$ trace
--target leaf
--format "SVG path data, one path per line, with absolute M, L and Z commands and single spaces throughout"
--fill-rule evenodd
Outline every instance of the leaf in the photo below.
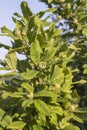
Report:
M 29 20 L 29 17 L 33 15 L 31 14 L 33 14 L 28 6 L 27 2 L 22 2 L 21 5 L 22 12 L 24 17 Z
M 10 96 L 16 98 L 23 98 L 24 95 L 26 95 L 26 93 L 20 92 L 15 92 L 9 95 Z
M 85 37 L 87 38 L 87 28 L 83 28 L 82 32 Z
M 84 69 L 83 74 L 87 74 L 87 65 L 85 63 L 83 66 Z
M 53 57 L 55 54 L 57 50 L 55 47 L 51 47 L 53 48 L 48 48 L 50 49 L 46 50 L 45 54 L 46 53 L 44 57 L 44 61 L 48 61 L 53 58 Z
M 5 45 L 1 43 L 0 44 L 0 48 L 2 48 L 2 47 L 8 50 L 9 48 L 10 50 L 10 46 Z
M 22 72 L 26 72 L 26 70 L 30 67 L 28 62 L 25 60 L 18 60 L 17 69 L 18 70 Z
M 67 126 L 62 130 L 80 130 L 79 127 L 73 125 L 69 125 Z
M 11 76 L 17 75 L 17 72 L 11 72 L 4 74 L 0 74 L 0 78 L 3 77 L 11 78 Z
M 50 109 L 51 113 L 55 113 L 59 115 L 63 115 L 63 109 L 59 106 L 50 106 Z
M 78 122 L 81 123 L 83 123 L 83 120 L 79 117 L 74 114 L 73 114 L 72 118 Z
M 40 112 L 45 115 L 49 116 L 50 114 L 50 110 L 47 104 L 41 100 L 39 99 L 35 99 L 34 102 L 35 106 L 39 112 Z
M 5 127 L 9 125 L 9 124 L 13 122 L 12 121 L 11 117 L 7 115 L 7 116 L 4 117 L 2 121 L 2 126 Z
M 51 79 L 50 79 L 52 83 L 58 83 L 60 86 L 61 82 L 62 84 L 64 79 L 64 74 L 62 68 L 58 67 L 58 65 L 55 65 L 53 69 L 52 67 L 52 72 L 53 70 L 51 77 Z
M 35 92 L 34 97 L 57 97 L 57 96 L 54 92 L 50 91 L 40 91 L 36 93 Z
M 1 29 L 1 32 L 4 33 L 4 36 L 8 36 L 15 40 L 17 40 L 18 39 L 10 29 L 9 29 L 5 26 L 4 25 Z
M 59 124 L 58 123 L 58 119 L 56 114 L 54 113 L 52 113 L 50 120 L 51 123 L 55 125 Z
M 53 0 L 48 0 L 49 5 L 52 1 Z
M 25 128 L 23 127 L 27 124 L 21 121 L 15 121 L 13 122 L 9 125 L 6 127 L 9 129 L 18 129 Z
M 30 56 L 35 65 L 39 65 L 38 64 L 40 61 L 40 55 L 42 52 L 42 50 L 38 41 L 39 40 L 34 40 L 36 41 L 31 44 L 30 52 Z
M 22 73 L 21 75 L 24 79 L 29 80 L 35 78 L 36 76 L 39 72 L 34 70 L 29 70 L 28 68 L 27 72 Z
M 33 125 L 33 130 L 43 130 L 43 128 L 39 125 Z
M 5 60 L 6 58 L 6 62 L 8 66 L 9 66 L 11 70 L 16 71 L 17 62 L 17 58 L 15 52 L 11 52 L 13 53 L 9 53 L 7 54 Z
M 5 112 L 6 111 L 3 111 L 0 107 L 0 122 L 4 116 Z
M 22 87 L 25 88 L 29 93 L 30 91 L 30 93 L 34 91 L 34 90 L 33 86 L 27 83 L 22 83 Z
M 87 81 L 83 79 L 80 80 L 73 83 L 74 84 L 83 84 L 87 83 Z
M 33 100 L 29 99 L 27 99 L 22 102 L 22 107 L 25 108 L 30 106 L 33 102 Z

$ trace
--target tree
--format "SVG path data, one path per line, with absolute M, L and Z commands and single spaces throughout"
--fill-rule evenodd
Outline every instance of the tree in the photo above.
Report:
M 2 27 L 1 32 L 2 30 L 3 35 L 8 36 L 12 38 L 12 47 L 7 46 L 3 44 L 0 44 L 0 47 L 3 47 L 9 51 L 5 58 L 5 61 L 1 61 L 0 63 L 2 66 L 0 69 L 5 70 L 9 70 L 9 72 L 5 74 L 0 75 L 0 129 L 3 130 L 62 130 L 80 130 L 80 125 L 85 129 L 84 125 L 82 125 L 84 121 L 82 117 L 81 118 L 81 114 L 85 113 L 84 107 L 79 105 L 81 95 L 79 95 L 76 86 L 83 85 L 87 83 L 85 76 L 87 73 L 87 68 L 85 64 L 86 61 L 83 59 L 81 59 L 86 57 L 86 52 L 82 50 L 85 49 L 86 45 L 85 40 L 83 45 L 81 44 L 83 39 L 75 38 L 75 42 L 69 43 L 68 39 L 72 40 L 72 37 L 70 38 L 67 33 L 64 34 L 61 29 L 56 28 L 57 23 L 57 19 L 49 23 L 49 18 L 42 18 L 46 12 L 56 13 L 58 8 L 52 8 L 42 12 L 40 12 L 36 15 L 32 13 L 26 2 L 22 2 L 21 5 L 22 15 L 18 14 L 19 13 L 14 13 L 13 21 L 15 22 L 15 28 L 13 31 L 9 30 L 6 26 Z M 20 54 L 25 55 L 25 59 L 21 60 L 17 58 L 17 53 Z M 86 39 L 86 35 L 83 30 L 84 39 Z M 81 56 L 81 52 L 84 53 L 84 57 Z M 49 7 L 51 7 L 51 1 L 47 1 L 50 3 Z M 79 62 L 82 60 L 81 67 Z M 80 75 L 82 76 L 80 78 L 76 77 Z M 57 4 L 56 0 L 55 2 L 56 6 Z

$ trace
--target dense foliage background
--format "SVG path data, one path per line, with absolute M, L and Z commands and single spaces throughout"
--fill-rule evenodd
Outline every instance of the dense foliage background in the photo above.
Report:
M 31 11 L 26 2 L 21 3 L 22 16 L 16 12 L 12 18 L 15 24 L 15 27 L 13 31 L 10 30 L 5 26 L 1 28 L 2 34 L 0 35 L 8 36 L 12 38 L 12 46 L 7 46 L 1 43 L 0 42 L 0 47 L 3 47 L 8 50 L 8 54 L 6 56 L 4 61 L 0 61 L 1 66 L 0 70 L 8 70 L 8 73 L 0 75 L 0 130 L 62 130 L 87 130 L 86 120 L 87 122 L 87 98 L 86 100 L 87 92 L 87 1 L 83 0 L 46 0 L 40 0 L 48 5 L 48 10 L 40 12 L 36 15 Z M 16 56 L 21 54 L 25 56 L 25 60 L 21 60 Z M 45 17 L 44 15 L 47 13 L 49 16 Z

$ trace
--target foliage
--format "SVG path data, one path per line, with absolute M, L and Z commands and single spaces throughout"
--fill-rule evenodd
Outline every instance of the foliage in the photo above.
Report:
M 49 18 L 43 18 L 44 14 L 48 12 L 56 13 L 57 9 L 56 8 L 52 8 L 42 12 L 40 12 L 36 15 L 32 13 L 26 2 L 22 2 L 21 5 L 22 15 L 18 14 L 19 13 L 14 13 L 13 21 L 15 22 L 15 28 L 13 31 L 9 30 L 6 26 L 2 27 L 1 32 L 2 30 L 2 35 L 8 36 L 12 38 L 12 47 L 7 46 L 3 44 L 0 44 L 0 47 L 3 47 L 8 50 L 8 54 L 6 56 L 4 61 L 0 61 L 1 66 L 2 64 L 1 70 L 9 70 L 9 72 L 5 74 L 0 74 L 0 129 L 3 130 L 62 130 L 80 130 L 80 124 L 87 120 L 85 116 L 85 120 L 81 115 L 85 114 L 87 109 L 79 105 L 81 98 L 76 87 L 80 86 L 84 87 L 84 83 L 86 86 L 87 80 L 86 78 L 87 72 L 86 60 L 87 54 L 85 49 L 87 48 L 85 40 L 86 38 L 86 29 L 81 26 L 82 36 L 84 35 L 84 39 L 79 39 L 79 31 L 78 36 L 75 34 L 77 36 L 72 44 L 69 44 L 68 39 L 72 40 L 73 36 L 69 37 L 67 33 L 64 35 L 62 29 L 56 28 L 57 20 L 52 21 L 54 22 L 49 22 Z M 21 60 L 17 58 L 17 54 L 25 55 L 25 59 Z M 48 3 L 54 2 L 49 0 Z M 57 5 L 57 1 L 53 4 Z M 65 6 L 67 1 L 64 1 Z M 74 3 L 71 1 L 70 5 Z M 79 62 L 81 62 L 81 67 L 79 63 Z M 82 76 L 79 78 L 76 76 Z M 68 17 L 69 19 L 70 13 Z

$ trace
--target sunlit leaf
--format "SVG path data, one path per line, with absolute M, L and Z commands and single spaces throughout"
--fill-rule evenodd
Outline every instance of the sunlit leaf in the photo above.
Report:
M 69 125 L 65 127 L 64 130 L 80 130 L 80 128 L 76 126 L 72 125 Z
M 24 79 L 29 80 L 35 78 L 36 76 L 39 72 L 34 70 L 26 70 L 28 71 L 21 74 L 21 75 Z
M 9 129 L 20 129 L 22 128 L 27 124 L 21 121 L 15 121 L 13 122 L 6 127 Z
M 10 29 L 9 29 L 5 26 L 4 25 L 1 29 L 2 33 L 6 36 L 8 36 L 16 40 L 17 39 L 18 39 Z
M 47 104 L 41 100 L 39 99 L 35 99 L 34 102 L 35 106 L 39 112 L 40 112 L 45 115 L 50 115 L 50 110 Z
M 14 53 L 9 53 L 7 54 L 5 60 L 6 58 L 6 62 L 8 66 L 9 66 L 11 70 L 16 71 L 17 62 L 17 58 L 15 53 L 13 52 Z
M 30 50 L 30 56 L 32 60 L 34 63 L 34 64 L 38 65 L 38 64 L 40 61 L 40 55 L 42 52 L 42 50 L 38 41 L 39 40 L 34 40 L 36 41 L 32 43 Z

